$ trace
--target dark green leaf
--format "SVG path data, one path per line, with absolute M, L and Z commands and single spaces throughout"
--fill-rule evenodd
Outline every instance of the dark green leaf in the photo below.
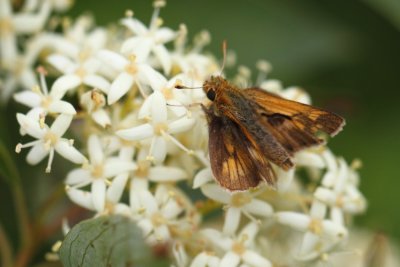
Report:
M 10 185 L 14 185 L 14 183 L 19 182 L 19 174 L 13 158 L 6 146 L 5 146 L 1 140 L 0 141 L 0 176 Z
M 65 267 L 83 267 L 87 266 L 106 267 L 125 267 L 130 266 L 134 267 L 157 266 L 169 266 L 167 265 L 161 265 L 160 261 L 153 256 L 151 250 L 145 243 L 142 236 L 142 232 L 132 220 L 123 216 L 104 216 L 97 218 L 83 221 L 75 226 L 67 235 L 60 249 L 60 258 Z

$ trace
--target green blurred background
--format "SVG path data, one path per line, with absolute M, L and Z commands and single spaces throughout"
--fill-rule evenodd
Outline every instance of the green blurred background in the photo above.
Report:
M 273 64 L 273 71 L 270 77 L 282 80 L 285 86 L 298 85 L 304 88 L 311 94 L 314 104 L 337 112 L 346 118 L 347 124 L 344 131 L 329 143 L 336 155 L 342 155 L 349 161 L 355 158 L 362 158 L 361 189 L 369 203 L 368 212 L 355 220 L 357 224 L 375 231 L 380 231 L 399 240 L 400 236 L 400 192 L 400 176 L 397 169 L 400 165 L 399 155 L 400 143 L 399 72 L 400 54 L 400 0 L 335 1 L 329 0 L 254 0 L 232 1 L 226 0 L 178 1 L 170 0 L 160 14 L 166 25 L 176 30 L 180 23 L 186 23 L 190 36 L 204 29 L 210 30 L 212 42 L 206 49 L 220 56 L 222 40 L 227 40 L 229 48 L 237 53 L 237 63 L 253 68 L 258 59 L 267 59 Z M 152 13 L 151 1 L 115 1 L 77 0 L 69 14 L 75 17 L 87 11 L 93 14 L 98 24 L 103 25 L 118 21 L 124 14 L 126 9 L 132 9 L 137 17 L 148 24 Z M 47 196 L 64 177 L 62 172 L 53 174 L 56 180 L 50 181 L 49 176 L 35 175 L 44 171 L 44 165 L 34 168 L 25 163 L 23 157 L 18 157 L 16 163 L 21 172 L 25 198 L 29 199 L 28 210 L 33 217 Z M 1 220 L 6 230 L 17 235 L 15 207 L 7 182 L 0 180 Z M 11 150 L 19 140 L 15 119 L 15 104 L 2 111 L 0 123 L 2 139 Z

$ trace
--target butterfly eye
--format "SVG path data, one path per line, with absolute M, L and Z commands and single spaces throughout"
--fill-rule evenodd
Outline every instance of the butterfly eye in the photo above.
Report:
M 216 96 L 214 89 L 209 89 L 206 94 L 208 99 L 212 101 L 214 101 L 214 100 Z

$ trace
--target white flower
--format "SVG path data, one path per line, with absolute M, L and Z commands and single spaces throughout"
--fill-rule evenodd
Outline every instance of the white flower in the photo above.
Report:
M 80 168 L 72 170 L 67 176 L 65 183 L 70 187 L 79 188 L 89 185 L 91 185 L 91 197 L 93 206 L 98 212 L 102 212 L 104 210 L 106 203 L 106 190 L 109 179 L 113 178 L 118 180 L 118 184 L 117 188 L 119 192 L 116 196 L 120 195 L 127 179 L 127 172 L 134 170 L 136 168 L 136 164 L 132 161 L 132 157 L 114 158 L 106 158 L 99 138 L 95 135 L 91 135 L 88 140 L 89 164 Z M 122 175 L 121 182 L 117 177 L 121 174 Z M 114 198 L 119 200 L 119 197 Z
M 165 1 L 155 1 L 155 9 L 148 29 L 142 22 L 134 18 L 128 17 L 122 20 L 122 24 L 136 35 L 123 42 L 121 49 L 121 53 L 128 55 L 134 54 L 137 58 L 138 62 L 145 62 L 150 54 L 152 52 L 159 61 L 166 74 L 169 74 L 171 67 L 171 61 L 170 54 L 164 45 L 166 43 L 174 39 L 176 35 L 175 32 L 168 28 L 164 27 L 159 27 L 162 25 L 162 21 L 159 17 L 160 8 L 165 5 Z
M 32 68 L 35 63 L 40 52 L 46 47 L 52 50 L 56 47 L 62 49 L 70 46 L 67 41 L 63 40 L 53 34 L 47 33 L 39 33 L 50 14 L 52 8 L 57 8 L 55 3 L 61 1 L 25 1 L 24 7 L 20 8 L 18 13 L 13 13 L 12 8 L 11 1 L 5 0 L 0 0 L 0 61 L 3 71 L 7 74 L 1 87 L 1 97 L 3 101 L 8 100 L 14 90 L 22 86 L 25 89 L 30 89 L 37 83 L 34 72 Z M 17 38 L 21 35 L 30 35 L 37 34 L 30 38 L 27 38 L 25 43 L 21 44 L 17 43 Z M 23 47 L 23 51 L 19 51 L 19 46 Z M 36 2 L 31 5 L 30 2 Z
M 13 14 L 12 6 L 12 2 L 8 0 L 0 0 L 0 35 L 1 33 L 0 44 L 1 49 L 0 52 L 1 66 L 8 68 L 12 68 L 18 58 L 19 53 L 16 39 L 18 35 L 35 33 L 42 29 L 50 13 L 51 9 L 50 1 L 42 1 L 37 13 L 21 12 L 22 13 Z
M 206 229 L 201 232 L 213 245 L 222 250 L 222 256 L 218 266 L 227 266 L 234 267 L 239 266 L 262 267 L 268 267 L 272 266 L 271 262 L 267 259 L 254 250 L 254 240 L 259 230 L 258 223 L 252 222 L 245 226 L 239 234 L 234 238 L 230 238 L 218 231 L 213 229 Z
M 241 192 L 231 193 L 224 190 L 219 186 L 215 184 L 206 184 L 201 187 L 202 193 L 209 198 L 227 205 L 224 228 L 223 229 L 223 233 L 228 234 L 233 234 L 237 229 L 239 227 L 240 217 L 242 213 L 248 217 L 255 221 L 256 220 L 253 215 L 262 217 L 264 218 L 272 216 L 273 212 L 273 209 L 269 203 L 260 200 L 255 198 L 257 192 L 252 193 L 248 192 Z
M 187 267 L 188 265 L 188 256 L 183 246 L 183 245 L 178 242 L 175 242 L 172 246 L 172 251 L 174 258 L 176 262 L 176 265 L 172 265 L 172 267 Z
M 153 83 L 152 89 L 155 91 L 161 92 L 161 94 L 164 98 L 164 101 L 167 106 L 167 109 L 173 113 L 176 117 L 180 117 L 186 114 L 188 111 L 184 105 L 192 103 L 187 95 L 181 90 L 175 88 L 175 86 L 183 80 L 187 79 L 184 75 L 180 74 L 172 78 L 168 81 L 162 76 L 160 76 L 157 82 Z M 145 101 L 140 109 L 138 117 L 141 119 L 151 116 L 151 107 L 153 102 L 154 92 L 145 99 Z
M 213 57 L 202 54 L 203 47 L 210 42 L 210 34 L 206 31 L 202 31 L 196 36 L 195 41 L 193 48 L 187 51 L 185 46 L 187 35 L 187 30 L 185 25 L 181 25 L 175 43 L 175 50 L 171 53 L 172 63 L 172 74 L 183 73 L 189 77 L 194 82 L 200 82 L 200 84 L 196 85 L 188 83 L 183 83 L 187 86 L 194 86 L 192 87 L 200 86 L 203 81 L 208 78 L 209 75 L 221 70 Z
M 119 74 L 112 83 L 109 89 L 108 94 L 108 104 L 110 105 L 116 102 L 130 90 L 133 85 L 138 86 L 139 90 L 143 91 L 142 87 L 148 85 L 152 86 L 163 76 L 155 70 L 149 65 L 146 63 L 141 63 L 136 61 L 136 55 L 132 55 L 128 56 L 128 59 L 112 51 L 106 50 L 101 50 L 98 54 L 98 58 L 105 64 L 107 64 Z
M 103 77 L 95 73 L 99 70 L 101 62 L 97 59 L 89 55 L 85 55 L 86 52 L 82 51 L 80 55 L 79 62 L 77 63 L 74 62 L 67 57 L 63 55 L 57 54 L 50 55 L 47 59 L 49 63 L 59 70 L 63 75 L 59 77 L 60 83 L 69 84 L 68 88 L 55 88 L 60 94 L 64 94 L 66 90 L 73 89 L 82 84 L 102 90 L 102 91 L 107 94 L 111 83 Z
M 315 199 L 311 207 L 310 216 L 302 213 L 288 211 L 275 213 L 275 217 L 278 222 L 286 225 L 305 233 L 300 249 L 298 259 L 308 261 L 316 258 L 346 238 L 348 233 L 346 228 L 342 225 L 333 221 L 324 219 L 326 212 L 326 205 Z
M 168 241 L 171 237 L 171 233 L 169 227 L 184 227 L 184 221 L 178 218 L 185 210 L 182 201 L 177 201 L 181 198 L 179 193 L 175 189 L 162 185 L 158 185 L 154 194 L 154 195 L 147 189 L 145 184 L 140 180 L 136 179 L 132 181 L 136 189 L 133 195 L 131 189 L 131 207 L 138 224 L 141 228 L 147 240 L 151 243 Z
M 23 104 L 33 109 L 28 113 L 34 116 L 40 115 L 45 116 L 49 113 L 60 113 L 70 115 L 75 115 L 76 112 L 73 106 L 68 102 L 60 100 L 63 95 L 55 94 L 53 90 L 49 91 L 46 83 L 44 74 L 44 70 L 39 71 L 40 77 L 40 87 L 38 86 L 33 87 L 32 91 L 25 91 L 18 93 L 14 94 L 14 99 L 18 102 Z
M 77 150 L 72 145 L 74 141 L 63 138 L 62 137 L 67 130 L 71 123 L 73 116 L 62 114 L 56 118 L 51 127 L 49 127 L 45 124 L 25 115 L 18 113 L 17 115 L 17 119 L 22 129 L 31 136 L 39 140 L 37 140 L 24 144 L 17 144 L 16 151 L 18 154 L 22 148 L 32 147 L 27 156 L 27 162 L 33 165 L 38 163 L 49 154 L 48 165 L 47 163 L 46 172 L 51 172 L 51 166 L 54 156 L 55 151 L 65 158 L 77 164 L 83 164 L 86 158 Z
M 80 103 L 87 111 L 95 122 L 104 128 L 111 125 L 111 119 L 108 113 L 103 107 L 104 107 L 106 103 L 105 96 L 98 90 L 94 89 L 92 90 L 87 92 L 83 94 L 80 98 Z
M 165 99 L 159 91 L 154 91 L 151 106 L 151 123 L 142 124 L 142 125 L 127 129 L 117 131 L 116 134 L 120 137 L 127 140 L 142 140 L 152 137 L 149 152 L 148 159 L 160 163 L 165 159 L 167 152 L 167 140 L 169 140 L 188 153 L 191 152 L 186 148 L 175 138 L 171 135 L 189 130 L 194 124 L 195 120 L 186 116 L 175 120 L 169 121 L 167 117 L 167 109 Z
M 200 170 L 195 176 L 193 180 L 193 189 L 201 188 L 204 185 L 210 182 L 214 181 L 214 177 L 210 166 L 207 166 L 207 167 Z
M 330 207 L 330 216 L 332 220 L 340 224 L 344 224 L 344 213 L 353 213 L 351 214 L 359 213 L 365 210 L 366 206 L 366 201 L 362 194 L 359 191 L 351 178 L 356 175 L 355 171 L 350 168 L 344 160 L 341 157 L 338 161 L 338 167 L 334 170 L 327 170 L 332 173 L 325 175 L 325 177 L 333 177 L 328 179 L 334 181 L 333 188 L 326 188 L 322 186 L 317 188 L 314 194 L 315 198 L 324 203 Z
M 220 265 L 221 260 L 219 257 L 215 256 L 213 252 L 204 251 L 195 256 L 192 262 L 191 261 L 190 267 L 219 267 Z
M 142 179 L 158 183 L 170 183 L 177 182 L 183 180 L 187 178 L 187 173 L 182 169 L 174 166 L 158 165 L 153 166 L 150 161 L 146 159 L 148 154 L 148 151 L 144 149 L 141 149 L 138 154 L 137 159 L 136 157 L 137 168 L 132 176 L 133 179 Z

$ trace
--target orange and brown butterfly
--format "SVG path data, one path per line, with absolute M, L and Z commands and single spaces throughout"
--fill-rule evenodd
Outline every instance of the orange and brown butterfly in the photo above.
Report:
M 343 128 L 345 121 L 342 117 L 325 110 L 283 98 L 277 95 L 258 88 L 252 88 L 240 89 L 231 84 L 221 76 L 216 76 L 205 81 L 202 87 L 207 97 L 212 103 L 208 106 L 201 105 L 207 117 L 209 132 L 209 152 L 212 171 L 218 183 L 223 187 L 231 191 L 244 191 L 258 186 L 263 180 L 273 187 L 277 186 L 277 178 L 271 166 L 271 162 L 286 171 L 294 167 L 293 158 L 294 154 L 300 150 L 323 143 L 323 139 L 317 138 L 316 133 L 321 131 L 333 136 Z M 178 84 L 177 88 L 188 88 Z

